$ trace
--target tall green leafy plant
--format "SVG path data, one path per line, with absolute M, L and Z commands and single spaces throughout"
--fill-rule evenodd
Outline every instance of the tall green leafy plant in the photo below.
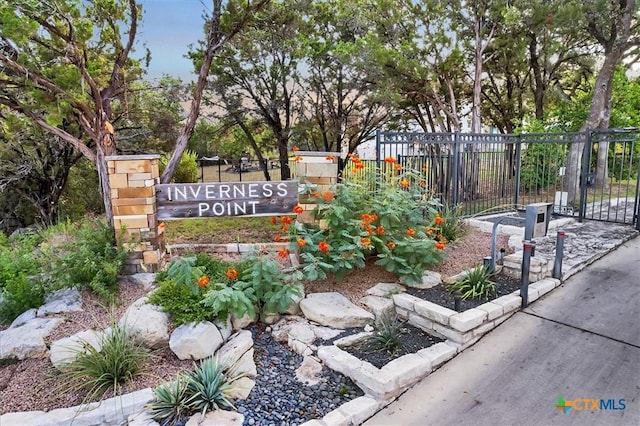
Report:
M 38 307 L 43 303 L 46 292 L 46 288 L 39 274 L 42 260 L 38 253 L 37 246 L 40 240 L 40 235 L 26 235 L 14 238 L 10 240 L 0 233 L 4 238 L 0 238 L 0 323 L 9 323 L 26 310 Z
M 98 220 L 86 220 L 71 234 L 71 240 L 50 250 L 47 254 L 51 259 L 48 269 L 56 288 L 79 287 L 87 287 L 93 292 L 107 299 L 112 299 L 118 290 L 118 275 L 128 254 L 122 246 L 114 245 L 113 230 L 106 224 Z

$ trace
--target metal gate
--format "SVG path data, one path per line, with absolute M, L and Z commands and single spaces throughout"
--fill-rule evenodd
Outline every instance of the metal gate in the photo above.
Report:
M 377 170 L 387 172 L 383 159 L 392 156 L 405 170 L 410 169 L 425 191 L 440 199 L 445 204 L 458 207 L 464 216 L 470 216 L 523 209 L 526 204 L 541 202 L 553 203 L 554 214 L 594 220 L 631 224 L 640 229 L 638 221 L 639 203 L 638 165 L 640 161 L 640 131 L 636 129 L 613 129 L 605 131 L 573 133 L 523 134 L 516 135 L 488 134 L 394 132 L 378 131 L 376 135 Z M 571 155 L 571 145 L 580 150 L 578 155 Z

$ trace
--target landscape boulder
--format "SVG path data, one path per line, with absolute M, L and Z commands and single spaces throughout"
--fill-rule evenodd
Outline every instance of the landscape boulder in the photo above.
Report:
M 196 323 L 194 322 L 182 325 L 176 328 L 171 335 L 169 342 L 169 347 L 181 361 L 189 359 L 199 360 L 213 355 L 218 348 L 223 344 L 223 338 L 220 332 L 216 326 L 210 322 L 205 321 Z
M 88 347 L 91 346 L 100 352 L 102 344 L 102 334 L 93 330 L 87 330 L 75 334 L 71 336 L 57 340 L 51 344 L 49 356 L 54 367 L 59 368 L 76 360 L 79 355 L 83 353 L 87 353 Z
M 253 340 L 251 332 L 247 330 L 241 330 L 234 335 L 216 352 L 219 362 L 226 367 L 229 367 L 236 363 L 247 351 L 253 347 Z
M 37 317 L 42 317 L 51 314 L 78 311 L 82 311 L 82 298 L 80 293 L 77 289 L 71 288 L 67 288 L 55 292 L 49 295 L 45 300 L 45 304 L 40 307 L 37 312 Z
M 46 357 L 48 349 L 45 342 L 45 338 L 60 324 L 65 320 L 61 318 L 35 318 L 20 326 L 0 331 L 0 359 L 16 359 L 21 360 L 29 358 L 41 358 Z
M 314 293 L 310 294 L 300 302 L 300 308 L 307 319 L 314 321 L 322 325 L 334 328 L 342 329 L 354 327 L 363 327 L 374 322 L 374 315 L 349 301 L 346 297 L 339 293 L 335 292 L 329 292 L 327 293 Z
M 137 342 L 151 349 L 157 349 L 167 344 L 169 340 L 169 317 L 167 313 L 161 311 L 160 307 L 149 304 L 147 297 L 142 297 L 134 302 L 126 311 L 119 321 L 119 326 L 125 328 L 128 334 Z

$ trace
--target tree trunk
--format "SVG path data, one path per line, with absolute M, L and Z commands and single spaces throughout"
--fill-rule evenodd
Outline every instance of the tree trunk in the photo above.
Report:
M 286 138 L 278 138 L 278 149 L 279 159 L 281 171 L 281 180 L 287 180 L 291 178 L 291 174 L 289 165 L 288 160 L 288 142 Z
M 257 144 L 253 135 L 242 119 L 238 117 L 234 117 L 237 123 L 241 128 L 245 134 L 250 143 L 259 162 L 262 171 L 266 181 L 270 181 L 271 179 L 268 168 L 260 149 Z
M 611 89 L 615 68 L 622 56 L 622 52 L 618 50 L 612 50 L 605 57 L 603 65 L 598 74 L 594 89 L 594 93 L 591 104 L 589 115 L 582 127 L 580 132 L 586 132 L 601 128 L 608 128 L 610 115 Z M 580 176 L 585 144 L 584 142 L 573 142 L 569 151 L 567 169 L 567 181 L 568 203 L 574 204 L 579 200 L 580 186 Z M 600 154 L 600 144 L 599 146 L 599 155 L 604 157 L 603 163 L 598 170 L 601 182 L 606 181 L 606 154 L 608 150 L 608 143 L 603 143 Z

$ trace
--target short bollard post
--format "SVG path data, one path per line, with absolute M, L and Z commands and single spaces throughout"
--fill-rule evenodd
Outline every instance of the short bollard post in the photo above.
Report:
M 532 253 L 535 248 L 535 243 L 531 241 L 525 241 L 523 245 L 523 253 L 521 273 L 521 282 L 520 293 L 522 300 L 522 308 L 526 308 L 528 305 L 528 291 L 529 279 L 530 261 Z
M 562 264 L 563 258 L 564 240 L 566 236 L 565 232 L 562 230 L 558 230 L 557 233 L 555 255 L 554 264 L 552 276 L 557 279 L 562 279 Z

